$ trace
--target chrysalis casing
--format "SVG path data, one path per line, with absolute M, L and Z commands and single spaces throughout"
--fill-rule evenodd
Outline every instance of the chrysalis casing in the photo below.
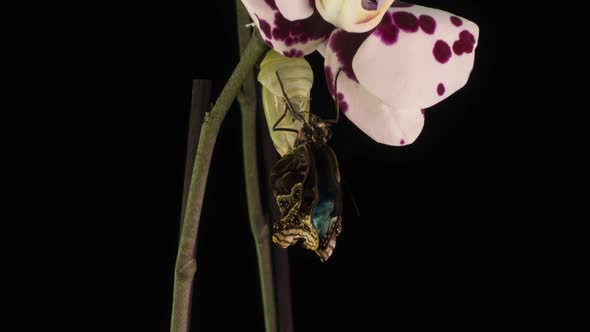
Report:
M 287 104 L 277 78 L 278 73 L 290 102 L 296 112 L 300 113 L 308 122 L 309 118 L 310 93 L 313 83 L 313 72 L 311 67 L 304 58 L 288 58 L 271 49 L 266 55 L 261 64 L 258 80 L 263 86 L 262 93 L 263 108 L 272 140 L 276 149 L 281 156 L 283 156 L 293 150 L 295 142 L 296 135 L 291 132 L 281 131 L 274 131 L 273 127 L 277 121 L 285 112 Z M 301 121 L 294 119 L 292 113 L 288 111 L 285 117 L 281 122 L 281 127 L 297 130 L 301 129 L 303 125 Z

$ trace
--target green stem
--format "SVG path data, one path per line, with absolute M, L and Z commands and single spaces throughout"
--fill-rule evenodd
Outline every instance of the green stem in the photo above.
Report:
M 248 101 L 240 102 L 242 109 L 242 122 L 244 165 L 246 190 L 249 217 L 251 229 L 256 248 L 261 291 L 263 305 L 265 328 L 267 332 L 277 332 L 276 317 L 276 309 L 273 270 L 272 266 L 270 229 L 263 216 L 260 195 L 257 160 L 256 137 L 256 107 L 246 105 L 250 104 Z M 247 100 L 250 98 L 243 98 Z
M 245 180 L 249 218 L 252 233 L 256 247 L 265 326 L 266 332 L 277 332 L 277 317 L 272 260 L 271 242 L 269 228 L 262 212 L 258 174 L 256 134 L 256 117 L 257 105 L 256 82 L 253 70 L 248 76 L 238 97 L 241 110 Z M 249 16 L 241 0 L 236 0 L 239 47 L 242 54 L 251 36 L 250 30 L 245 26 L 250 22 Z
M 224 118 L 244 81 L 256 63 L 268 48 L 256 31 L 238 64 L 217 100 L 211 112 L 206 114 L 201 131 L 191 179 L 187 203 L 181 233 L 175 271 L 171 325 L 171 332 L 188 332 L 189 326 L 193 279 L 196 271 L 196 241 L 204 194 L 212 155 L 218 133 Z

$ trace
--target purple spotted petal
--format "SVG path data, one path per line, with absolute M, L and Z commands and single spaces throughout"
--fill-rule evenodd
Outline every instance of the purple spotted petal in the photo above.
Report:
M 351 34 L 338 30 L 331 35 L 325 51 L 326 78 L 330 81 L 330 75 L 334 76 L 338 67 L 343 69 L 338 81 L 338 89 L 348 109 L 344 114 L 363 131 L 378 142 L 390 145 L 406 145 L 412 143 L 418 136 L 423 126 L 423 109 L 431 106 L 446 98 L 465 85 L 473 66 L 475 49 L 479 32 L 477 25 L 465 19 L 461 19 L 462 24 L 457 27 L 455 16 L 446 12 L 396 1 L 378 26 L 367 35 Z
M 335 52 L 328 46 L 326 50 L 325 72 L 329 90 L 335 96 L 336 89 L 341 112 L 347 116 L 354 124 L 375 141 L 392 146 L 401 146 L 412 143 L 418 136 L 424 124 L 424 115 L 420 112 L 408 112 L 407 110 L 394 108 L 384 103 L 358 83 L 343 72 L 338 77 L 337 86 L 333 83 L 341 62 Z
M 322 19 L 318 12 L 314 10 L 313 4 L 308 0 L 242 0 L 253 21 L 259 29 L 263 38 L 270 47 L 286 56 L 293 57 L 301 57 L 314 51 L 317 46 L 327 39 L 334 27 Z M 295 20 L 288 20 L 286 16 L 292 18 L 304 17 L 306 18 Z M 288 14 L 284 14 L 279 10 L 288 10 Z M 313 12 L 308 16 L 310 7 Z M 292 1 L 290 4 L 286 1 Z

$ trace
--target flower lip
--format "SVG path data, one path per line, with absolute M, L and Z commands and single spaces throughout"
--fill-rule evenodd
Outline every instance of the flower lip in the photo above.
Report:
M 368 10 L 376 10 L 378 7 L 376 1 L 372 0 L 362 0 L 361 4 L 363 9 Z

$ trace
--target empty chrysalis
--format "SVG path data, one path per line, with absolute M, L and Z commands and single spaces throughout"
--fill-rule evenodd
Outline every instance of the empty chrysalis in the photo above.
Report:
M 262 85 L 262 95 L 263 107 L 270 134 L 274 145 L 279 154 L 283 156 L 293 150 L 296 136 L 290 132 L 273 130 L 273 127 L 282 116 L 281 127 L 293 129 L 298 131 L 303 127 L 304 123 L 293 116 L 297 115 L 304 118 L 306 123 L 309 119 L 310 93 L 313 82 L 313 71 L 308 62 L 303 58 L 288 58 L 271 49 L 261 62 L 258 80 Z M 284 112 L 288 106 L 279 82 L 276 75 L 279 74 L 286 94 L 295 112 Z

